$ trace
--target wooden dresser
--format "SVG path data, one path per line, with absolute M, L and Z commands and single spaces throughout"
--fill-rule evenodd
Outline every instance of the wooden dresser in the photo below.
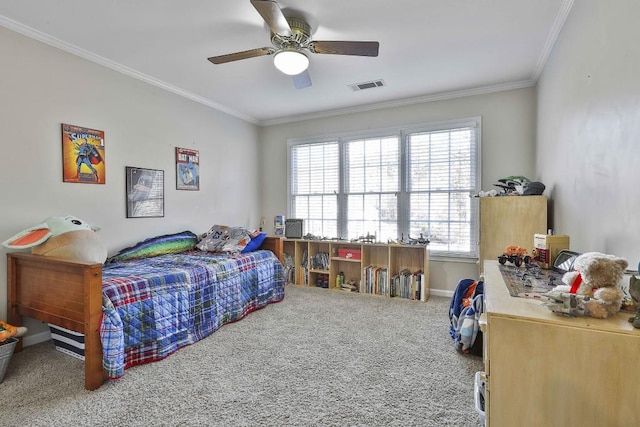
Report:
M 585 317 L 567 317 L 555 314 L 542 306 L 540 300 L 511 297 L 505 284 L 497 261 L 486 261 L 484 265 L 485 278 L 484 359 L 486 380 L 485 401 L 486 425 L 494 427 L 511 426 L 599 426 L 640 426 L 640 329 L 634 329 L 628 321 L 630 313 L 620 313 L 611 319 L 596 319 Z

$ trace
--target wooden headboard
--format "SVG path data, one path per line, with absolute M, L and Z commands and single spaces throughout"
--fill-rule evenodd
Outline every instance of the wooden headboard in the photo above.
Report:
M 279 237 L 267 237 L 263 242 L 260 248 L 261 249 L 269 250 L 273 252 L 277 256 L 281 263 L 283 263 L 283 254 L 284 248 L 283 239 Z
M 97 389 L 104 381 L 102 366 L 102 350 L 99 334 L 100 323 L 102 314 L 102 264 L 95 264 L 79 261 L 22 253 L 7 253 L 8 323 L 17 326 L 22 325 L 24 316 L 60 326 L 85 335 L 85 388 L 92 390 Z M 259 249 L 272 250 L 281 262 L 283 258 L 283 242 L 281 238 L 267 237 Z M 17 344 L 15 351 L 22 351 L 22 339 Z

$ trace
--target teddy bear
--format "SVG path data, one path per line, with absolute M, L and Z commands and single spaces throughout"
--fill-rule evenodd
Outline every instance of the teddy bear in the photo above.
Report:
M 623 291 L 618 284 L 621 280 L 628 263 L 625 259 L 612 255 L 595 252 L 587 252 L 576 257 L 572 271 L 565 273 L 562 278 L 563 284 L 555 287 L 552 292 L 575 294 L 580 297 L 582 307 L 585 315 L 596 318 L 607 318 L 615 314 L 620 310 L 624 295 Z

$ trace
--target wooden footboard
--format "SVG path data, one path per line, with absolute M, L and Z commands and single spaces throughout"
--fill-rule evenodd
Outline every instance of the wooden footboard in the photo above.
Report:
M 85 335 L 85 389 L 96 390 L 105 380 L 102 367 L 102 349 L 99 334 L 99 330 L 102 313 L 102 264 L 94 264 L 78 261 L 21 253 L 7 253 L 8 323 L 18 326 L 23 324 L 23 316 L 54 324 L 81 333 Z M 261 247 L 275 253 L 282 263 L 283 243 L 281 238 L 267 237 Z M 22 343 L 20 339 L 15 351 L 21 351 Z
M 9 312 L 7 321 L 14 325 L 23 325 L 23 316 L 58 325 L 85 335 L 85 387 L 90 390 L 97 389 L 104 381 L 102 366 L 102 349 L 99 337 L 99 329 L 102 312 L 102 265 L 29 254 L 7 253 L 7 275 Z M 21 342 L 19 342 L 15 351 L 21 351 Z

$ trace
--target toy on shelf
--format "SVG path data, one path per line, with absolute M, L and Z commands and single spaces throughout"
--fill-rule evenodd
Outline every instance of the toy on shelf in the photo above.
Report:
M 546 187 L 542 182 L 533 182 L 523 176 L 510 176 L 502 179 L 498 179 L 499 183 L 493 185 L 501 188 L 501 195 L 542 195 Z
M 409 234 L 408 237 L 408 244 L 413 245 L 427 245 L 431 242 L 430 241 L 429 239 L 424 237 L 422 232 L 418 238 L 411 238 Z
M 351 242 L 370 243 L 375 243 L 376 241 L 376 235 L 374 234 L 370 234 L 369 232 L 365 235 L 363 235 L 358 237 L 351 240 Z
M 516 189 L 518 188 L 522 188 L 525 183 L 529 183 L 530 181 L 529 179 L 523 176 L 510 176 L 498 180 L 498 183 L 493 184 L 501 189 L 501 195 L 523 194 Z
M 358 292 L 358 287 L 355 279 L 350 279 L 345 283 L 341 283 L 340 285 L 343 290 L 345 290 L 353 292 Z
M 420 233 L 418 238 L 412 238 L 408 233 L 406 240 L 403 232 L 402 233 L 400 238 L 396 241 L 392 239 L 388 239 L 387 243 L 391 244 L 414 245 L 425 245 L 425 246 L 430 244 L 430 238 L 424 236 L 424 233 Z
M 506 247 L 502 255 L 498 256 L 498 260 L 501 265 L 503 265 L 508 261 L 514 264 L 519 267 L 523 264 L 529 264 L 531 261 L 531 256 L 529 256 L 526 249 L 515 245 L 511 245 Z

